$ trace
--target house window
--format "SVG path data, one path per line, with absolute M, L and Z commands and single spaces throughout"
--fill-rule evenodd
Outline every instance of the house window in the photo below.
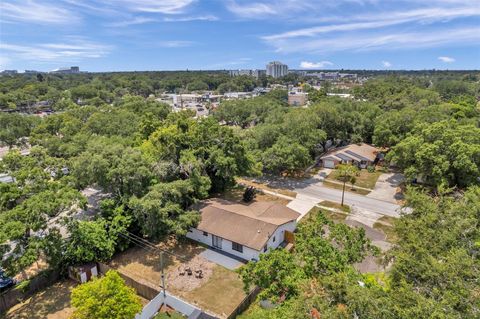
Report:
M 239 252 L 243 253 L 243 246 L 240 244 L 233 242 L 232 243 L 232 249 Z
M 208 232 L 203 231 L 203 236 L 208 236 Z
M 272 242 L 275 242 L 276 241 L 276 237 L 274 235 Z

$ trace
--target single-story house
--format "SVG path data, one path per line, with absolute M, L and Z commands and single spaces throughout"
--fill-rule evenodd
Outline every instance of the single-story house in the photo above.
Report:
M 351 164 L 356 165 L 361 168 L 366 168 L 366 167 L 374 164 L 375 160 L 380 159 L 382 155 L 379 149 L 373 146 L 363 143 L 358 144 L 352 144 L 345 146 L 336 148 L 329 151 L 327 153 L 320 157 L 321 165 L 326 168 L 334 168 L 340 164 Z
M 247 204 L 236 203 L 220 199 L 210 199 L 199 203 L 194 207 L 201 215 L 201 220 L 196 228 L 192 228 L 187 234 L 189 238 L 217 249 L 236 256 L 246 261 L 259 259 L 259 255 L 271 248 L 277 248 L 284 240 L 286 232 L 293 232 L 296 228 L 296 221 L 300 214 L 285 206 L 274 202 L 254 202 Z

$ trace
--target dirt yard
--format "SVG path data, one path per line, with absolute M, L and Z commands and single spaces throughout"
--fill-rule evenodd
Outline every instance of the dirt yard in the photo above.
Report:
M 71 290 L 76 284 L 75 282 L 68 280 L 59 282 L 37 293 L 33 296 L 23 302 L 18 304 L 10 309 L 6 314 L 5 319 L 67 319 L 72 315 L 73 310 L 70 304 L 70 296 Z
M 193 242 L 178 242 L 174 240 L 170 240 L 165 243 L 158 244 L 157 246 L 177 255 L 164 254 L 165 278 L 167 291 L 182 298 L 186 301 L 198 306 L 221 317 L 227 317 L 245 297 L 241 280 L 236 273 L 203 258 L 200 253 L 206 249 Z M 160 289 L 161 277 L 160 253 L 152 251 L 148 251 L 139 247 L 134 247 L 114 257 L 108 265 L 134 279 L 155 288 Z M 187 267 L 193 272 L 190 276 L 186 271 Z M 198 276 L 197 270 L 202 270 L 202 276 Z
M 238 185 L 222 193 L 215 194 L 215 198 L 216 197 L 235 202 L 241 203 L 243 199 L 243 195 L 246 187 Z M 271 201 L 286 205 L 290 202 L 289 200 L 275 196 L 274 196 L 261 192 L 261 187 L 257 186 L 260 184 L 255 184 L 254 182 L 246 180 L 241 180 L 241 182 L 258 188 L 258 193 L 257 191 L 254 201 Z M 297 193 L 291 192 L 289 196 L 295 197 Z M 272 191 L 278 191 L 279 194 L 284 194 L 276 189 Z
M 161 284 L 161 257 L 159 251 L 148 250 L 135 246 L 122 253 L 116 255 L 109 264 L 112 267 L 132 278 L 140 281 L 156 288 L 159 288 Z M 163 264 L 165 268 L 165 274 L 169 277 L 171 272 L 178 273 L 178 268 L 182 263 L 187 264 L 192 261 L 190 268 L 194 269 L 198 268 L 197 264 L 201 262 L 198 258 L 198 254 L 206 248 L 187 242 L 182 243 L 172 239 L 164 243 L 157 244 L 156 246 L 173 254 L 163 253 Z M 169 287 L 169 283 L 167 283 L 167 290 Z
M 240 184 L 256 187 L 259 190 L 264 189 L 284 195 L 295 198 L 297 194 L 296 192 L 287 189 L 281 188 L 276 188 L 269 184 L 257 182 L 247 179 L 238 178 L 237 181 Z M 269 199 L 265 198 L 261 198 L 258 193 L 257 196 L 256 200 L 270 200 L 279 202 L 283 204 L 288 204 L 289 200 L 282 199 L 277 197 L 266 194 L 262 194 L 263 196 L 267 196 L 271 198 Z M 244 191 L 244 189 L 246 187 L 242 187 Z M 241 194 L 243 195 L 243 191 Z
M 12 307 L 2 319 L 69 319 L 74 310 L 70 303 L 71 290 L 78 284 L 71 280 L 63 280 L 41 291 L 24 301 Z M 141 297 L 140 298 L 142 305 L 146 305 L 149 301 Z
M 17 281 L 21 281 L 26 280 L 35 276 L 41 272 L 47 269 L 48 269 L 49 265 L 48 264 L 43 257 L 41 257 L 30 266 L 25 269 L 25 270 L 18 274 L 14 277 Z

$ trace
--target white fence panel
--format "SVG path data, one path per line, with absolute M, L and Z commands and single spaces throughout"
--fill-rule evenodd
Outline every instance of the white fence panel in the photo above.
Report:
M 148 303 L 142 310 L 142 312 L 136 315 L 134 319 L 149 319 L 153 317 L 158 311 L 160 307 L 164 301 L 170 307 L 183 314 L 187 316 L 191 315 L 195 310 L 201 310 L 194 306 L 175 296 L 171 295 L 167 292 L 165 300 L 164 297 L 163 292 L 160 292 L 157 296 Z

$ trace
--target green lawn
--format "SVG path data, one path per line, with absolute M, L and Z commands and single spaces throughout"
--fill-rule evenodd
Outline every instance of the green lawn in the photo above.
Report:
M 326 217 L 331 220 L 335 222 L 342 222 L 346 220 L 347 214 L 328 211 L 326 210 L 322 210 L 321 208 L 317 207 L 313 207 L 300 221 L 300 223 L 304 223 L 308 221 L 309 219 L 313 217 L 320 212 L 323 212 Z
M 358 176 L 356 176 L 356 181 L 355 186 L 371 189 L 373 189 L 379 177 L 383 173 L 379 171 L 372 172 L 372 173 L 368 172 L 368 170 L 364 169 L 363 169 L 358 172 Z M 338 175 L 338 170 L 333 170 L 331 174 L 326 178 L 328 179 L 338 181 L 342 181 L 340 177 Z M 347 182 L 347 188 L 349 188 L 349 190 L 351 186 L 352 185 Z
M 351 192 L 363 195 L 366 195 L 370 193 L 371 192 L 363 189 L 356 188 L 352 189 L 350 184 L 347 183 L 345 187 L 345 191 L 347 192 Z M 342 190 L 343 189 L 343 185 L 338 184 L 329 182 L 328 179 L 324 181 L 323 180 L 323 185 L 328 187 L 331 188 Z
M 343 206 L 339 203 L 328 201 L 323 201 L 318 204 L 318 205 L 333 208 L 338 209 L 343 211 L 346 213 L 350 213 L 351 209 L 350 210 L 350 206 L 344 204 Z

